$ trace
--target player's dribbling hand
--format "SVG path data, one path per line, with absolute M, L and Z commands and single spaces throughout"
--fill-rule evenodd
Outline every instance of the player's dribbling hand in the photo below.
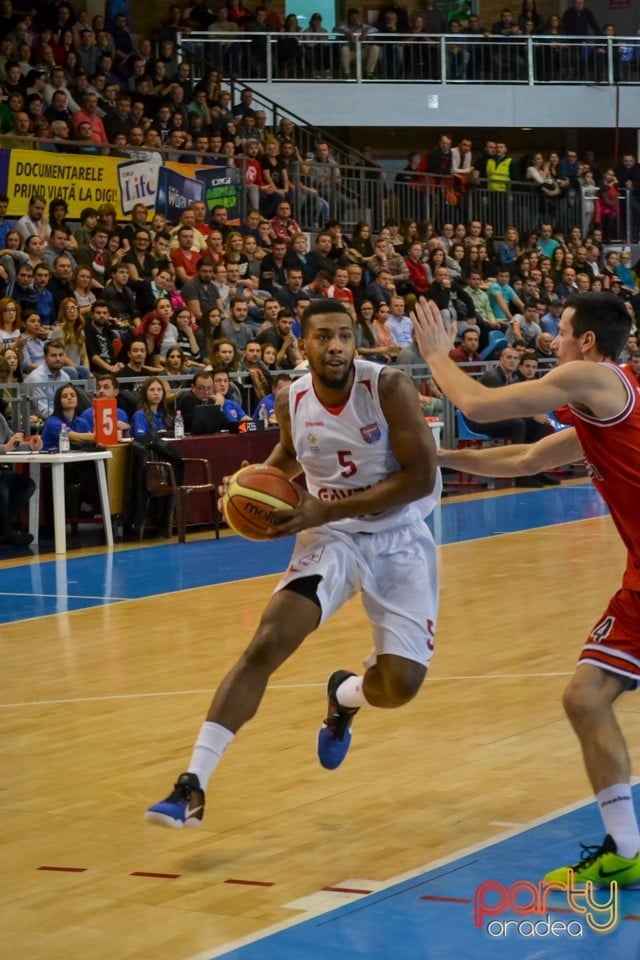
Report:
M 309 528 L 320 526 L 328 521 L 326 505 L 301 488 L 300 489 L 300 504 L 291 510 L 275 511 L 276 524 L 268 532 L 269 538 L 277 538 L 298 533 Z
M 223 476 L 217 489 L 218 495 L 217 505 L 218 511 L 221 516 L 224 516 L 223 503 L 223 499 L 226 492 L 230 481 L 235 474 Z M 250 463 L 247 459 L 241 461 L 240 467 L 237 469 L 242 469 L 250 465 Z
M 445 328 L 440 310 L 434 302 L 421 297 L 416 302 L 415 307 L 411 314 L 416 342 L 424 358 L 428 361 L 430 356 L 437 354 L 448 354 L 452 347 L 455 337 L 456 325 L 452 324 L 449 333 Z

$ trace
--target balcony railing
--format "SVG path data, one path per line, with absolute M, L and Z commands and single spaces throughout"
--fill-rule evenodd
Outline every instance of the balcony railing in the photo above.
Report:
M 338 34 L 284 33 L 245 33 L 235 36 L 208 31 L 178 34 L 180 56 L 192 63 L 195 77 L 200 78 L 207 69 L 219 70 L 224 77 L 259 82 L 337 82 L 484 83 L 536 85 L 561 84 L 640 84 L 640 37 L 568 37 L 555 35 L 502 37 L 455 34 L 431 36 L 420 34 L 373 34 L 363 42 L 349 43 Z

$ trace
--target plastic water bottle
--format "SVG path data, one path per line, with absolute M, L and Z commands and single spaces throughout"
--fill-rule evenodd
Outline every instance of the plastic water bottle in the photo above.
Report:
M 181 411 L 177 411 L 174 421 L 174 439 L 183 439 L 185 434 L 185 430 L 183 417 Z
M 259 419 L 263 429 L 267 429 L 269 426 L 269 414 L 265 403 L 260 406 L 259 415 Z
M 59 438 L 59 453 L 66 453 L 70 452 L 70 448 L 69 429 L 66 423 L 63 423 L 61 427 Z

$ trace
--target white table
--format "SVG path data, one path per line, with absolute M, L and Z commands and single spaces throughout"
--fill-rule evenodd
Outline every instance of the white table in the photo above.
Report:
M 50 464 L 52 469 L 53 510 L 55 549 L 56 554 L 66 554 L 66 527 L 64 477 L 64 469 L 67 464 L 87 462 L 95 463 L 106 540 L 107 546 L 113 546 L 113 535 L 105 463 L 113 455 L 107 450 L 86 452 L 74 451 L 65 454 L 53 453 L 32 453 L 25 450 L 0 455 L 0 463 L 12 466 L 18 463 L 29 464 L 30 476 L 37 487 L 29 502 L 29 530 L 37 544 L 39 529 L 40 480 L 40 469 L 43 464 Z

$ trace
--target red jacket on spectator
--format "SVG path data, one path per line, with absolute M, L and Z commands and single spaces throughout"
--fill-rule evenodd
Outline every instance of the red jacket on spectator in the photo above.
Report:
M 409 279 L 419 293 L 426 293 L 429 287 L 426 269 L 425 265 L 421 262 L 416 262 L 407 257 L 405 260 L 409 271 Z

